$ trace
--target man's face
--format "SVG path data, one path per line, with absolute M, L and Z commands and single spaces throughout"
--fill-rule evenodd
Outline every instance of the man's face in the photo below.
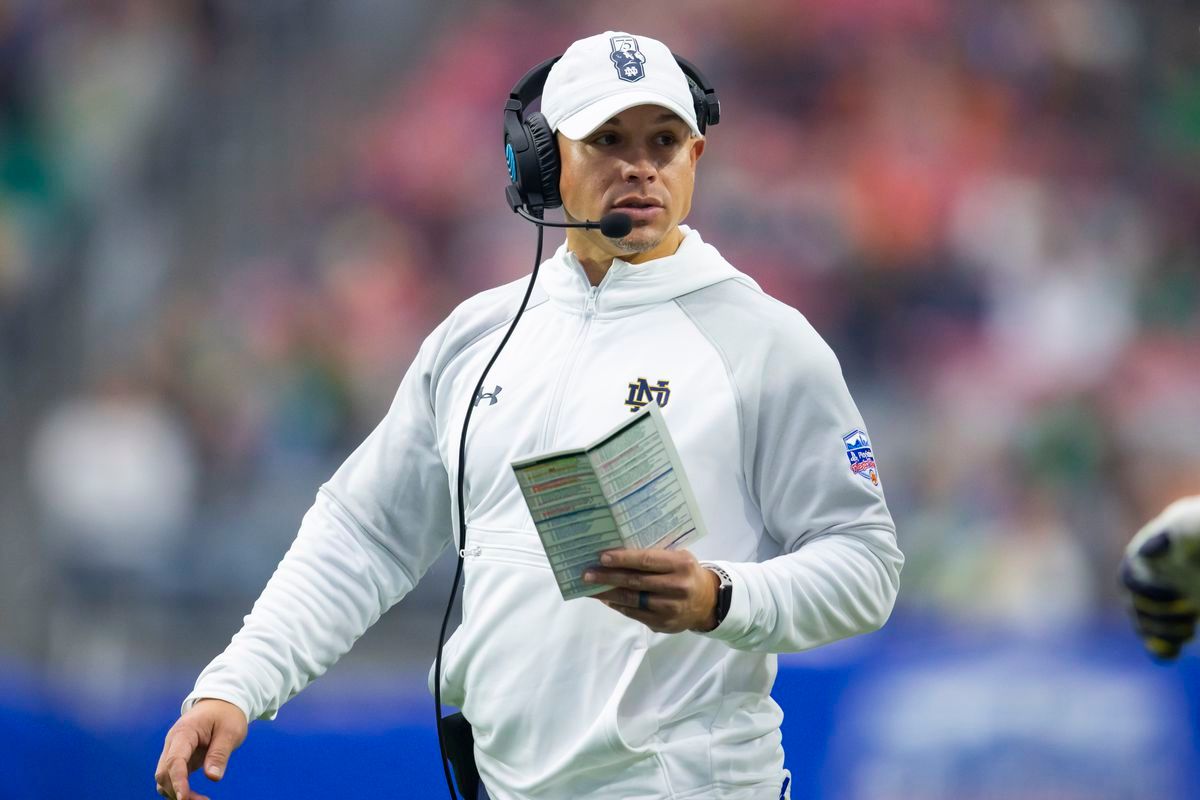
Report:
M 669 254 L 658 252 L 690 211 L 697 162 L 704 149 L 704 139 L 693 136 L 687 124 L 675 114 L 657 105 L 640 105 L 627 110 L 609 120 L 580 141 L 557 136 L 561 160 L 560 191 L 566 216 L 572 221 L 597 220 L 614 210 L 631 216 L 634 230 L 619 240 L 609 239 L 598 231 L 572 229 L 569 234 L 573 250 L 585 249 L 593 256 L 623 257 L 629 254 L 646 254 L 641 260 Z

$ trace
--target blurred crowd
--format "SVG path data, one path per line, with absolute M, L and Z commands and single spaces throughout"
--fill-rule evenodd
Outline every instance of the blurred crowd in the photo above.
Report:
M 907 561 L 898 611 L 1035 634 L 1062 632 L 1116 612 L 1116 557 L 1131 532 L 1175 496 L 1200 488 L 1200 44 L 1187 3 L 1120 0 L 763 0 L 741 14 L 730 4 L 407 3 L 197 0 L 0 0 L 0 601 L 21 611 L 0 621 L 0 650 L 51 661 L 78 639 L 88 613 L 136 620 L 139 643 L 170 639 L 170 624 L 146 625 L 148 607 L 192 615 L 203 648 L 214 654 L 237 620 L 203 626 L 210 608 L 246 610 L 290 540 L 317 487 L 379 420 L 420 341 L 458 301 L 530 270 L 535 234 L 502 204 L 501 106 L 523 71 L 584 35 L 615 28 L 654 36 L 699 65 L 716 86 L 724 113 L 701 162 L 691 225 L 770 292 L 803 311 L 834 348 L 868 423 Z M 432 629 L 444 589 L 437 568 L 429 603 L 405 601 L 406 613 Z

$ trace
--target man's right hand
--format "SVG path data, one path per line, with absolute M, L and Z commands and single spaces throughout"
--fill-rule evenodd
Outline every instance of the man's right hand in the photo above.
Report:
M 155 774 L 159 794 L 172 800 L 207 800 L 209 798 L 189 790 L 188 775 L 203 763 L 207 777 L 216 782 L 223 777 L 230 754 L 245 740 L 248 727 L 247 717 L 237 706 L 222 700 L 202 698 L 175 723 L 167 734 Z

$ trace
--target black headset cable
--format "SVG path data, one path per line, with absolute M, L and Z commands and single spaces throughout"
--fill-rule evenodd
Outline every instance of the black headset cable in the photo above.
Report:
M 449 764 L 443 730 L 441 691 L 442 653 L 447 629 L 463 572 L 467 530 L 465 518 L 464 487 L 464 470 L 467 433 L 474 407 L 489 372 L 514 331 L 530 300 L 537 278 L 542 258 L 544 229 L 542 224 L 537 224 L 537 245 L 534 266 L 524 297 L 518 310 L 496 350 L 482 372 L 470 397 L 463 423 L 458 452 L 457 487 L 456 501 L 459 514 L 459 542 L 457 564 L 447 605 L 440 629 L 435 661 L 434 690 L 439 747 L 447 785 L 451 799 L 456 800 L 457 796 Z

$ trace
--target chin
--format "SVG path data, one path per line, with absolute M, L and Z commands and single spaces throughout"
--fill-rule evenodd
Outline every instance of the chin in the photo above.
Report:
M 623 252 L 634 253 L 646 252 L 658 246 L 665 239 L 665 232 L 659 231 L 647 228 L 636 228 L 628 235 L 615 241 L 617 245 Z

